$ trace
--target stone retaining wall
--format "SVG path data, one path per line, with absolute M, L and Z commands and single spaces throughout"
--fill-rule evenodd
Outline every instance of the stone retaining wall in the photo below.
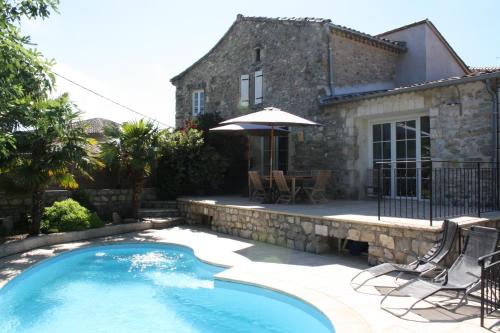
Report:
M 117 212 L 121 215 L 126 215 L 131 206 L 132 191 L 129 189 L 85 189 L 97 211 L 102 218 L 110 220 L 112 212 Z M 0 217 L 12 216 L 14 221 L 21 221 L 26 215 L 30 213 L 31 205 L 31 197 L 24 195 L 10 195 L 0 192 Z M 49 190 L 45 192 L 44 205 L 49 207 L 53 202 L 63 200 L 71 197 L 71 191 L 65 190 Z M 155 188 L 148 188 L 144 190 L 143 197 L 144 200 L 155 200 Z
M 408 263 L 425 254 L 433 245 L 439 236 L 440 228 L 436 227 L 416 227 L 400 224 L 355 222 L 335 220 L 318 216 L 305 216 L 294 214 L 205 203 L 180 199 L 178 203 L 178 207 L 187 224 L 197 224 L 209 222 L 212 230 L 244 238 L 265 242 L 297 250 L 315 253 L 323 253 L 336 249 L 340 240 L 344 239 L 368 243 L 368 260 L 370 264 L 385 262 Z
M 42 234 L 38 236 L 12 242 L 4 244 L 0 244 L 0 258 L 14 254 L 28 251 L 36 248 L 58 244 L 83 240 L 119 234 L 150 229 L 154 227 L 153 222 L 137 222 L 133 223 L 108 226 L 100 228 L 81 231 L 57 233 L 51 234 Z

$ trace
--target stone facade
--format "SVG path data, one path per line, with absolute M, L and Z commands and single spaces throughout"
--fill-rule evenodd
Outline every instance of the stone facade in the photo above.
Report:
M 334 32 L 331 35 L 331 43 L 333 54 L 333 78 L 335 93 L 340 94 L 348 92 L 372 90 L 392 88 L 396 72 L 396 67 L 400 54 L 386 49 L 373 47 L 362 42 L 353 40 Z
M 329 169 L 334 172 L 329 190 L 331 197 L 356 199 L 367 197 L 368 173 L 372 166 L 370 155 L 370 127 L 373 122 L 386 120 L 391 121 L 430 116 L 431 155 L 432 160 L 475 161 L 491 162 L 494 155 L 494 147 L 492 117 L 493 100 L 483 81 L 464 83 L 459 80 L 446 86 L 422 85 L 410 92 L 394 90 L 385 95 L 355 95 L 368 92 L 387 91 L 394 88 L 401 62 L 406 53 L 405 49 L 374 37 L 332 24 L 329 20 L 313 19 L 270 19 L 238 16 L 236 21 L 221 40 L 208 54 L 171 81 L 176 87 L 176 125 L 181 126 L 192 117 L 192 92 L 197 89 L 205 90 L 205 112 L 219 112 L 225 119 L 268 106 L 274 106 L 325 125 L 318 128 L 292 128 L 288 140 L 288 171 L 302 171 Z M 263 70 L 263 104 L 255 105 L 253 101 L 254 71 Z M 244 107 L 239 104 L 240 92 L 240 75 L 249 74 L 249 105 Z M 260 165 L 256 169 L 265 172 L 260 137 L 258 142 L 251 142 L 252 162 Z M 439 56 L 440 63 L 456 62 L 456 53 Z M 424 61 L 422 52 L 412 50 L 412 61 Z M 261 61 L 255 61 L 255 48 L 261 49 Z M 262 156 L 255 157 L 257 149 Z M 447 73 L 439 71 L 441 77 Z
M 85 189 L 84 191 L 88 193 L 91 201 L 94 205 L 99 215 L 105 219 L 110 220 L 112 212 L 117 212 L 121 215 L 126 215 L 130 208 L 132 193 L 130 189 Z M 26 196 L 16 196 L 8 195 L 0 192 L 0 217 L 11 216 L 16 221 L 22 220 L 26 215 L 30 213 L 31 205 L 31 198 Z M 50 190 L 45 192 L 44 205 L 49 206 L 56 201 L 60 201 L 71 197 L 71 192 L 66 190 Z M 155 189 L 151 188 L 146 188 L 143 194 L 143 200 L 156 200 Z
M 367 182 L 367 170 L 371 168 L 369 157 L 369 123 L 382 119 L 404 119 L 421 116 L 430 116 L 431 156 L 432 160 L 473 161 L 492 162 L 494 154 L 492 113 L 492 98 L 487 90 L 484 82 L 473 82 L 444 87 L 391 95 L 329 105 L 322 108 L 317 120 L 325 125 L 322 131 L 310 129 L 305 141 L 301 143 L 304 147 L 301 151 L 304 161 L 303 169 L 313 168 L 317 166 L 326 166 L 335 171 L 333 193 L 335 197 L 360 198 L 365 196 L 365 186 Z M 315 147 L 311 151 L 305 147 Z

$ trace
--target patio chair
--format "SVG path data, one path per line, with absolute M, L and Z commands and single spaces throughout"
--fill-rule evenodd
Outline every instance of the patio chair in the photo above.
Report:
M 467 236 L 463 251 L 450 268 L 449 270 L 445 271 L 430 281 L 424 280 L 420 278 L 413 279 L 402 285 L 393 289 L 387 294 L 383 298 L 380 303 L 381 308 L 394 314 L 399 317 L 406 315 L 418 303 L 439 292 L 448 291 L 457 292 L 457 299 L 462 292 L 463 295 L 458 304 L 452 309 L 454 310 L 460 306 L 463 302 L 467 302 L 467 296 L 479 287 L 481 276 L 481 267 L 478 260 L 496 250 L 499 234 L 497 229 L 478 226 L 472 226 Z M 398 292 L 398 296 L 408 296 L 418 299 L 405 312 L 399 315 L 392 312 L 383 307 L 383 302 L 395 292 Z
M 266 195 L 266 191 L 262 182 L 262 180 L 258 172 L 256 171 L 248 171 L 248 175 L 250 180 L 251 188 L 250 200 L 259 199 L 262 201 L 264 201 Z
M 296 194 L 300 191 L 301 187 L 297 187 L 295 190 L 295 193 L 292 193 L 286 181 L 283 171 L 279 170 L 273 170 L 272 173 L 273 178 L 277 186 L 277 189 L 279 194 L 276 203 L 280 203 L 281 202 L 286 203 L 290 203 Z
M 331 170 L 320 170 L 315 178 L 314 186 L 310 187 L 302 187 L 302 188 L 313 205 L 318 202 L 315 200 L 322 201 L 326 200 L 325 193 L 326 195 L 326 189 L 328 182 L 331 176 Z
M 439 238 L 432 248 L 422 257 L 408 264 L 402 264 L 384 263 L 362 271 L 354 276 L 351 281 L 351 285 L 355 291 L 371 280 L 384 275 L 395 272 L 399 272 L 396 279 L 400 277 L 403 274 L 424 274 L 435 269 L 440 267 L 439 265 L 447 255 L 451 249 L 454 243 L 454 240 L 458 230 L 458 224 L 448 220 L 443 221 L 443 229 Z M 369 274 L 369 277 L 356 286 L 353 286 L 355 278 L 363 274 Z

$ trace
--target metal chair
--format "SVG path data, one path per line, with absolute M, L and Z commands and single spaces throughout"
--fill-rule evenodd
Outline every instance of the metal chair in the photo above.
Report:
M 404 265 L 400 264 L 386 263 L 381 264 L 362 271 L 354 276 L 351 281 L 351 285 L 356 291 L 367 282 L 375 278 L 394 272 L 399 272 L 397 278 L 403 274 L 422 274 L 438 268 L 440 264 L 444 259 L 452 248 L 458 229 L 458 224 L 448 220 L 443 221 L 443 229 L 441 233 L 441 236 L 435 244 L 424 256 L 409 264 Z M 369 277 L 355 286 L 353 286 L 355 278 L 363 274 L 369 274 Z
M 467 236 L 463 252 L 452 265 L 449 270 L 445 271 L 430 281 L 419 278 L 413 279 L 402 285 L 393 289 L 387 294 L 383 298 L 380 303 L 381 308 L 388 311 L 383 305 L 384 301 L 395 292 L 400 296 L 408 296 L 418 299 L 405 312 L 399 315 L 392 312 L 391 313 L 399 317 L 406 315 L 415 305 L 431 296 L 443 291 L 452 291 L 457 293 L 457 299 L 461 292 L 463 294 L 458 303 L 453 309 L 458 308 L 463 302 L 467 302 L 467 296 L 479 286 L 481 277 L 481 268 L 479 260 L 496 250 L 499 234 L 497 229 L 478 226 L 472 226 Z

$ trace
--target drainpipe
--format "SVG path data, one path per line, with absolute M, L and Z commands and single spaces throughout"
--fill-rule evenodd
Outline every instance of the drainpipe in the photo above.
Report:
M 498 141 L 499 137 L 499 128 L 500 130 L 499 121 L 499 116 L 500 102 L 499 98 L 500 94 L 500 86 L 498 87 L 496 93 L 491 87 L 491 80 L 487 79 L 485 82 L 486 88 L 488 92 L 492 98 L 492 117 L 493 129 L 494 151 L 494 161 L 496 169 L 496 177 L 497 181 L 496 188 L 496 193 L 497 199 L 496 201 L 497 207 L 498 210 L 500 206 L 500 186 L 499 182 L 500 178 L 500 149 Z
M 499 150 L 500 148 L 498 144 L 499 128 L 499 124 L 498 109 L 500 106 L 499 104 L 500 102 L 498 98 L 498 92 L 500 92 L 500 86 L 497 93 L 491 87 L 491 79 L 486 79 L 485 82 L 486 88 L 488 92 L 492 98 L 492 117 L 493 131 L 492 136 L 493 134 L 494 152 L 493 161 L 498 164 L 499 160 L 500 154 Z
M 333 53 L 330 42 L 329 44 L 328 42 L 328 78 L 329 84 L 330 96 L 332 96 L 334 95 L 334 91 L 333 76 L 334 76 L 333 69 Z

